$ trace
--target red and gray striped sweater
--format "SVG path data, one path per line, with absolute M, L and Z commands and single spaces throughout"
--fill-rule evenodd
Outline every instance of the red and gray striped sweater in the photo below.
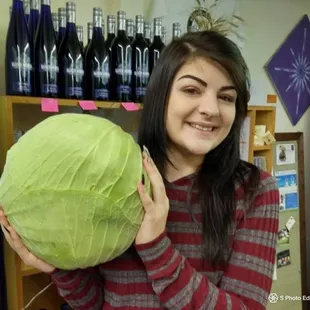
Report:
M 189 176 L 167 185 L 166 191 L 170 201 L 170 207 L 166 230 L 161 236 L 147 244 L 135 246 L 135 251 L 129 250 L 118 258 L 96 267 L 85 270 L 69 271 L 63 271 L 57 270 L 52 274 L 52 278 L 57 287 L 59 292 L 73 309 L 80 310 L 140 309 L 150 310 L 155 309 L 183 310 L 207 309 L 230 310 L 249 309 L 259 310 L 265 309 L 271 288 L 276 251 L 277 234 L 278 230 L 279 196 L 277 185 L 275 179 L 265 172 L 261 172 L 261 180 L 252 208 L 248 211 L 244 211 L 246 207 L 243 198 L 243 191 L 241 187 L 236 188 L 236 196 L 238 201 L 232 238 L 232 253 L 228 266 L 214 270 L 202 257 L 202 243 L 201 208 L 197 202 L 197 194 L 192 194 L 190 206 L 187 199 L 192 180 Z

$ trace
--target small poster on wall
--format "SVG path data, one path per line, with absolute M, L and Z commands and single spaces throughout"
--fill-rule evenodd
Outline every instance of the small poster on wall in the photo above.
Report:
M 276 177 L 279 189 L 280 197 L 280 211 L 290 210 L 299 208 L 298 207 L 298 193 L 297 178 L 297 174 L 296 170 L 289 170 L 285 171 L 279 171 L 275 173 L 275 177 Z
M 290 251 L 288 248 L 288 250 L 280 251 L 282 252 L 277 253 L 277 268 L 280 268 L 291 264 L 291 260 Z
M 277 165 L 285 165 L 294 164 L 296 163 L 295 148 L 294 144 L 280 144 L 276 146 L 276 160 Z

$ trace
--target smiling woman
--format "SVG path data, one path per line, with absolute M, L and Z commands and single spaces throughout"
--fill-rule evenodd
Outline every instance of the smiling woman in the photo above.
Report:
M 3 231 L 8 241 L 27 264 L 50 274 L 60 293 L 75 310 L 146 309 L 192 310 L 197 309 L 249 309 L 262 310 L 266 308 L 272 282 L 279 222 L 279 193 L 276 180 L 269 174 L 240 159 L 239 149 L 241 125 L 247 114 L 247 106 L 249 99 L 249 84 L 248 70 L 239 50 L 233 42 L 215 32 L 205 31 L 186 34 L 170 43 L 163 51 L 153 71 L 149 82 L 142 113 L 138 141 L 143 150 L 143 164 L 152 184 L 152 198 L 148 195 L 141 181 L 137 187 L 145 211 L 144 218 L 132 247 L 120 256 L 104 264 L 83 270 L 58 270 L 35 257 L 28 251 L 0 211 L 0 223 L 8 229 Z

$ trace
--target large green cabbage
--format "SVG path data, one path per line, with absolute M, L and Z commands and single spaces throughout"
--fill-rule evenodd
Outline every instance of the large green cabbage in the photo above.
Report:
M 31 129 L 8 151 L 5 167 L 0 183 L 0 202 L 9 221 L 30 251 L 47 262 L 61 269 L 71 269 L 84 268 L 108 261 L 120 255 L 133 243 L 143 218 L 144 212 L 137 189 L 138 181 L 144 176 L 148 192 L 150 189 L 150 183 L 143 170 L 141 150 L 132 137 L 120 127 L 106 119 L 84 114 L 61 114 L 48 118 Z

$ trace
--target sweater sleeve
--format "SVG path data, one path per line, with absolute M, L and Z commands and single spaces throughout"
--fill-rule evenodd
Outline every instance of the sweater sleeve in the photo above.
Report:
M 75 310 L 102 310 L 104 301 L 104 297 L 102 280 L 99 277 L 97 268 L 90 268 L 83 270 L 77 270 L 71 271 L 57 270 L 50 274 L 52 280 L 56 286 L 59 293 L 70 306 Z
M 145 266 L 155 292 L 165 308 L 173 310 L 178 309 L 182 310 L 211 309 L 219 310 L 228 309 L 235 310 L 246 309 L 265 310 L 272 284 L 273 269 L 275 261 L 279 214 L 279 194 L 275 179 L 270 176 L 261 187 L 252 207 L 243 220 L 237 226 L 232 247 L 232 254 L 219 286 L 215 286 L 208 278 L 194 269 L 187 260 L 173 245 L 165 232 L 155 240 L 146 244 L 136 245 L 137 250 Z

